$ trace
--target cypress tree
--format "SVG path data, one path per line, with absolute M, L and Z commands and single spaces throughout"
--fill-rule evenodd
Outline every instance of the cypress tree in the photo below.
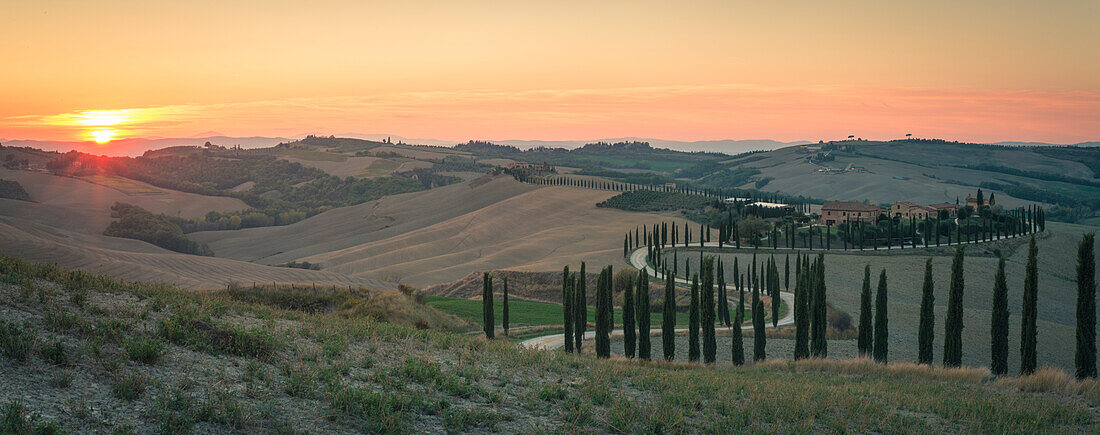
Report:
M 932 267 L 932 258 L 929 258 L 926 262 L 920 310 L 920 316 L 918 336 L 918 363 L 923 364 L 932 364 L 933 360 L 934 326 L 934 319 L 935 315 L 934 308 L 934 285 Z
M 694 362 L 698 361 L 700 356 L 700 344 L 699 335 L 700 321 L 699 317 L 700 313 L 699 277 L 696 273 L 692 278 L 690 293 L 689 330 L 689 361 Z
M 675 356 L 675 331 L 676 319 L 674 283 L 674 276 L 665 279 L 665 283 L 664 298 L 662 310 L 662 334 L 663 354 L 665 359 L 669 361 L 673 360 Z
M 609 268 L 605 267 L 601 272 L 597 283 L 596 304 L 596 333 L 595 338 L 596 354 L 598 358 L 610 358 L 610 339 L 608 326 L 610 322 L 607 318 L 609 311 L 608 305 L 610 301 L 609 294 L 610 290 L 609 285 Z
M 769 295 L 771 299 L 771 309 L 773 328 L 777 328 L 778 326 L 780 301 L 779 276 L 777 265 L 773 256 L 771 259 L 770 271 L 769 275 L 770 279 L 770 291 Z
M 958 246 L 956 250 L 952 264 L 952 272 L 947 314 L 945 326 L 945 341 L 943 363 L 944 367 L 957 367 L 961 365 L 963 317 L 963 298 L 965 286 L 963 274 L 964 246 Z
M 816 264 L 815 295 L 813 306 L 813 311 L 811 335 L 811 353 L 814 357 L 823 358 L 827 357 L 827 342 L 826 338 L 827 326 L 827 305 L 826 290 L 824 270 L 824 254 L 819 254 Z
M 494 330 L 495 324 L 493 306 L 493 300 L 492 277 L 487 271 L 483 275 L 483 330 L 486 337 L 490 339 L 494 338 Z
M 766 359 L 766 343 L 764 311 L 763 300 L 757 300 L 756 304 L 753 308 L 754 342 L 754 361 L 760 361 Z
M 703 272 L 701 292 L 703 337 L 703 359 L 705 364 L 712 364 L 716 361 L 715 312 L 714 287 L 715 278 L 714 265 L 715 267 L 714 257 L 708 257 L 703 263 Z
M 623 325 L 624 351 L 626 358 L 634 358 L 636 347 L 635 312 L 634 293 L 633 289 L 634 285 L 633 281 L 628 281 L 623 292 L 622 315 Z M 637 279 L 640 284 L 640 274 Z
M 573 289 L 573 278 L 569 272 L 567 264 L 563 271 L 563 300 L 562 304 L 563 308 L 563 333 L 565 345 L 565 352 L 574 352 L 573 339 L 573 331 L 574 325 L 573 316 L 575 310 L 573 306 L 574 302 Z
M 1078 288 L 1077 313 L 1075 375 L 1080 379 L 1097 377 L 1096 356 L 1096 291 L 1095 270 L 1094 233 L 1088 233 L 1083 236 L 1078 248 L 1077 281 Z
M 992 374 L 1000 376 L 1007 373 L 1008 347 L 1009 317 L 1006 280 L 1004 268 L 1006 259 L 1000 257 L 993 290 L 993 305 L 991 319 L 991 358 L 990 369 Z
M 873 348 L 873 335 L 872 324 L 873 320 L 870 281 L 870 268 L 868 263 L 865 267 L 860 303 L 860 313 L 858 327 L 858 335 L 857 348 L 859 356 L 870 356 Z
M 808 337 L 809 335 L 809 322 L 807 306 L 808 306 L 807 300 L 809 296 L 807 288 L 807 275 L 801 262 L 801 255 L 796 257 L 796 264 L 795 280 L 796 284 L 795 291 L 795 303 L 793 308 L 795 317 L 795 329 L 796 327 L 794 358 L 798 360 L 809 357 Z
M 790 291 L 790 269 L 789 254 L 785 254 L 784 277 L 784 282 L 783 289 Z
M 635 292 L 635 297 L 637 301 L 636 308 L 636 320 L 638 328 L 638 358 L 645 360 L 651 360 L 650 323 L 650 315 L 651 311 L 650 306 L 649 279 L 647 271 L 643 268 L 637 281 L 637 288 Z
M 1037 338 L 1037 328 L 1036 324 L 1037 312 L 1037 248 L 1033 234 L 1030 240 L 1026 267 L 1022 309 L 1021 346 L 1021 356 L 1020 375 L 1032 374 L 1037 366 L 1037 356 L 1036 352 Z
M 503 281 L 503 288 L 502 311 L 502 325 L 506 338 L 509 334 L 509 303 L 508 280 L 506 276 L 502 277 Z
M 577 353 L 582 353 L 582 345 L 587 324 L 587 310 L 586 279 L 586 265 L 582 261 L 579 274 L 575 277 L 573 291 L 575 298 L 574 310 L 576 310 L 573 317 L 574 323 L 574 348 Z
M 743 316 L 743 309 L 737 309 L 735 315 L 735 323 L 732 328 L 731 334 L 732 338 L 731 357 L 732 363 L 737 366 L 743 365 L 745 361 L 744 354 L 743 334 L 742 330 Z
M 876 307 L 874 322 L 874 345 L 873 354 L 876 362 L 886 363 L 888 358 L 888 310 L 887 303 L 888 299 L 887 286 L 887 275 L 884 268 L 880 274 L 875 303 Z
M 726 282 L 724 276 L 724 268 L 720 260 L 716 267 L 717 281 L 718 303 L 718 311 L 719 315 L 717 321 L 729 327 L 731 323 L 730 319 L 729 310 L 728 294 L 726 286 Z

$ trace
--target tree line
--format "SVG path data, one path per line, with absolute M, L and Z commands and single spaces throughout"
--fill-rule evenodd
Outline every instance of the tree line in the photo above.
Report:
M 690 276 L 688 317 L 688 361 L 712 364 L 717 360 L 715 326 L 731 328 L 731 362 L 737 366 L 745 363 L 742 327 L 747 312 L 752 318 L 754 361 L 766 359 L 767 347 L 764 295 L 770 296 L 772 325 L 777 327 L 780 288 L 786 288 L 794 292 L 793 312 L 795 333 L 794 360 L 827 357 L 827 297 L 824 252 L 815 257 L 801 251 L 795 255 L 793 290 L 789 255 L 784 262 L 782 275 L 774 256 L 760 263 L 755 255 L 743 272 L 734 258 L 732 282 L 738 297 L 731 314 L 729 306 L 730 294 L 721 262 L 713 256 L 702 256 L 699 271 L 685 270 L 684 276 Z M 622 291 L 624 357 L 651 360 L 651 329 L 649 324 L 651 300 L 650 274 L 664 281 L 661 334 L 664 360 L 675 360 L 677 298 L 675 282 L 677 271 L 665 269 L 641 270 Z M 1096 378 L 1096 318 L 1095 233 L 1083 234 L 1077 249 L 1077 338 L 1075 354 L 1075 377 Z M 878 275 L 876 290 L 872 294 L 871 265 L 864 268 L 860 305 L 857 345 L 858 353 L 883 364 L 889 361 L 888 277 L 884 268 Z M 963 349 L 965 279 L 964 274 L 965 246 L 958 246 L 952 259 L 941 365 L 955 368 L 962 364 Z M 1020 328 L 1020 375 L 1033 374 L 1037 368 L 1038 249 L 1033 234 L 1028 245 Z M 566 265 L 562 277 L 562 292 L 564 351 L 581 354 L 588 321 L 584 262 L 579 273 L 572 273 Z M 990 330 L 991 372 L 997 376 L 1006 375 L 1010 326 L 1004 257 L 995 272 Z M 610 358 L 610 335 L 613 330 L 614 297 L 611 265 L 601 269 L 595 290 L 595 353 L 598 358 Z M 935 317 L 935 293 L 931 257 L 926 261 L 919 315 L 917 363 L 933 365 Z M 487 289 L 486 324 L 492 325 L 491 283 Z M 745 290 L 750 291 L 750 309 L 746 311 Z M 492 337 L 491 327 L 486 327 L 486 335 Z

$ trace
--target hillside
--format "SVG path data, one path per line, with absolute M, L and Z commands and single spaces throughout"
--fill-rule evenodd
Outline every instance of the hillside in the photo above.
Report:
M 359 278 L 383 279 L 423 286 L 456 280 L 473 271 L 500 269 L 517 269 L 535 271 L 556 271 L 566 263 L 584 261 L 603 263 L 621 262 L 622 228 L 652 223 L 663 218 L 656 215 L 598 208 L 594 205 L 615 193 L 568 187 L 539 187 L 517 182 L 508 176 L 491 179 L 486 178 L 425 191 L 393 196 L 351 207 L 336 209 L 288 226 L 249 229 L 232 232 L 207 232 L 191 234 L 194 240 L 208 243 L 218 256 L 267 264 L 279 264 L 294 260 L 322 264 L 324 270 Z
M 863 361 L 833 362 L 812 360 L 795 363 L 771 361 L 741 368 L 714 369 L 697 365 L 632 363 L 547 351 L 526 350 L 509 343 L 376 321 L 354 313 L 288 310 L 275 301 L 240 299 L 230 294 L 198 294 L 138 283 L 130 284 L 23 263 L 6 257 L 0 260 L 0 309 L 3 314 L 0 397 L 8 416 L 5 425 L 54 426 L 74 431 L 199 432 L 303 431 L 333 433 L 415 431 L 574 432 L 684 432 L 787 429 L 799 431 L 923 432 L 1089 432 L 1097 430 L 1100 389 L 1095 382 L 1077 383 L 1056 372 L 1044 371 L 1031 378 L 991 380 L 984 370 L 919 368 L 911 365 L 877 365 Z

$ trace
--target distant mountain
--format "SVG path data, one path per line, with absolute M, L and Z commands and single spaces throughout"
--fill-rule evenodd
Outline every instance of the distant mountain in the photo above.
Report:
M 1040 142 L 1030 142 L 1008 141 L 993 143 L 993 145 L 1016 146 L 1030 147 L 1043 146 L 1066 146 L 1066 144 L 1055 144 Z M 1068 144 L 1072 146 L 1085 147 L 1091 147 L 1100 146 L 1100 141 L 1090 141 L 1088 142 L 1082 142 L 1074 144 Z

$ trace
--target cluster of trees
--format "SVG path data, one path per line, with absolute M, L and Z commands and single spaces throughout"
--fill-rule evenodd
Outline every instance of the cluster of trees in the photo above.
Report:
M 29 195 L 25 190 L 17 181 L 0 179 L 0 198 L 12 199 L 26 201 L 32 201 Z
M 488 339 L 495 339 L 495 323 L 493 277 L 489 272 L 483 272 L 483 291 L 482 295 L 483 303 L 483 332 Z M 506 276 L 502 276 L 503 285 L 502 304 L 502 317 L 501 322 L 504 335 L 508 337 L 509 331 L 509 291 L 508 280 Z
M 122 203 L 116 203 L 111 207 L 112 217 L 119 219 L 109 224 L 103 234 L 109 236 L 135 239 L 144 241 L 163 248 L 178 252 L 197 255 L 212 256 L 213 252 L 206 244 L 202 244 L 189 240 L 183 233 L 177 225 L 164 215 L 156 215 L 134 205 Z

